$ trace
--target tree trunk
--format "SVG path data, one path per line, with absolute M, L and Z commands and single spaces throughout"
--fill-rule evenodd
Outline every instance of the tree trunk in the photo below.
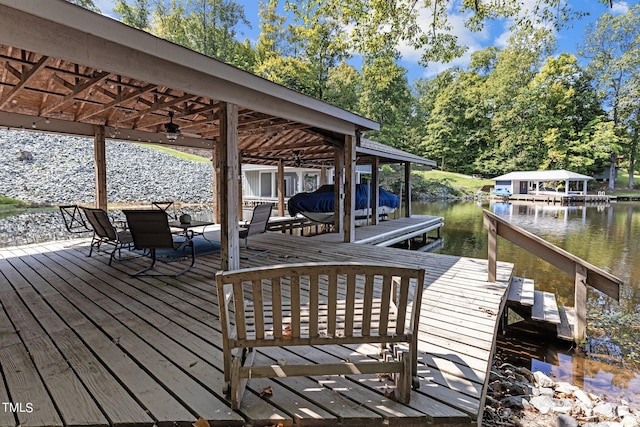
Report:
M 611 154 L 611 159 L 609 175 L 609 180 L 608 189 L 612 191 L 613 190 L 615 189 L 616 171 L 616 164 L 617 156 L 614 152 L 614 154 Z
M 629 180 L 628 188 L 633 190 L 634 186 L 634 175 L 635 157 L 633 153 L 632 153 L 629 158 L 629 166 L 628 170 Z

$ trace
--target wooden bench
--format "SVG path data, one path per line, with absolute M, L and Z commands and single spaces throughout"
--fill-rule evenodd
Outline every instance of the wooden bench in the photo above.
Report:
M 232 409 L 239 409 L 247 379 L 313 375 L 341 375 L 387 373 L 394 374 L 399 402 L 408 403 L 411 387 L 417 388 L 417 334 L 425 270 L 388 265 L 357 263 L 302 263 L 220 272 L 216 275 L 223 341 L 225 386 L 223 391 L 230 397 Z M 378 361 L 371 359 L 363 362 L 293 365 L 282 361 L 278 365 L 264 366 L 253 366 L 254 349 L 259 347 L 282 346 L 357 344 L 374 343 L 394 350 L 376 355 Z M 397 345 L 405 343 L 406 352 Z

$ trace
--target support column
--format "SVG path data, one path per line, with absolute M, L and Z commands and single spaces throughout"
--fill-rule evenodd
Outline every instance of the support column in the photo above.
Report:
M 285 202 L 284 204 L 285 192 L 284 167 L 284 163 L 282 159 L 279 159 L 278 162 L 277 176 L 278 176 L 277 190 L 278 204 L 278 216 L 285 216 Z
M 378 213 L 379 203 L 379 158 L 373 155 L 371 163 L 371 217 L 371 224 L 376 225 L 379 221 Z
M 404 187 L 405 213 L 405 217 L 411 217 L 411 163 L 406 161 L 404 165 L 405 167 Z
M 239 176 L 238 165 L 238 135 L 237 131 L 238 113 L 237 104 L 221 103 L 219 112 L 220 120 L 220 138 L 216 143 L 218 188 L 217 199 L 221 215 L 220 221 L 221 229 L 221 270 L 234 270 L 239 269 L 239 235 L 238 212 L 238 180 Z
M 586 338 L 586 329 L 587 289 L 587 270 L 583 265 L 575 264 L 575 276 L 574 305 L 576 317 L 575 319 L 576 323 L 574 326 L 574 341 L 579 344 L 583 342 Z
M 104 126 L 95 126 L 94 145 L 94 163 L 95 185 L 95 204 L 96 208 L 107 210 L 107 193 L 106 170 L 106 148 L 105 139 L 106 139 Z
M 344 189 L 345 193 L 344 202 L 344 230 L 343 241 L 349 243 L 355 241 L 355 210 L 356 202 L 355 197 L 356 185 L 355 181 L 356 177 L 356 136 L 345 135 L 344 162 L 344 183 Z
M 238 220 L 243 222 L 244 216 L 243 196 L 242 165 L 242 159 L 240 154 L 238 157 Z
M 221 184 L 219 176 L 219 165 L 216 147 L 219 141 L 214 141 L 212 149 L 212 162 L 213 166 L 212 171 L 212 193 L 214 196 L 212 199 L 212 207 L 213 221 L 217 223 L 221 222 L 220 204 L 217 196 L 218 194 L 218 188 Z
M 334 149 L 334 211 L 334 231 L 340 233 L 344 241 L 344 173 L 345 175 L 344 166 L 344 148 L 336 146 Z
M 323 166 L 320 170 L 320 184 L 321 186 L 327 184 L 327 168 Z

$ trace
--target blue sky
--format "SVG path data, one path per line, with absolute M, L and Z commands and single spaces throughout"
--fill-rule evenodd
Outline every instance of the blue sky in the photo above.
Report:
M 411 81 L 417 78 L 428 78 L 453 65 L 464 67 L 468 64 L 471 53 L 492 45 L 500 47 L 504 46 L 509 37 L 508 22 L 496 22 L 487 24 L 484 30 L 479 33 L 474 33 L 465 29 L 463 25 L 464 16 L 456 15 L 451 15 L 452 25 L 462 44 L 467 45 L 469 49 L 466 55 L 448 64 L 431 64 L 426 68 L 418 64 L 420 53 L 408 47 L 401 47 L 403 58 L 400 64 L 408 70 L 407 78 Z M 589 16 L 573 23 L 572 27 L 561 30 L 557 35 L 558 47 L 558 52 L 575 52 L 584 37 L 584 30 L 587 23 L 595 21 L 602 13 L 609 12 L 615 14 L 624 14 L 630 6 L 637 4 L 640 0 L 614 1 L 614 7 L 610 8 L 596 0 L 568 0 L 573 7 L 579 10 L 589 12 Z M 236 0 L 237 3 L 244 6 L 247 20 L 251 23 L 252 27 L 241 26 L 239 38 L 243 40 L 248 37 L 252 42 L 257 39 L 259 32 L 258 0 Z M 104 14 L 112 16 L 113 0 L 95 0 L 96 4 Z M 425 24 L 429 19 L 428 13 L 424 10 L 419 17 Z M 533 4 L 536 0 L 520 0 L 527 4 Z

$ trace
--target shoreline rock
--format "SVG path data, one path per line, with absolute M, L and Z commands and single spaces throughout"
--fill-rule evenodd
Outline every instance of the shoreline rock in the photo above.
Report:
M 623 398 L 615 402 L 605 400 L 600 397 L 584 391 L 568 382 L 556 381 L 540 371 L 532 372 L 528 369 L 495 360 L 490 373 L 489 386 L 482 425 L 489 427 L 508 426 L 525 427 L 548 426 L 569 427 L 577 426 L 592 427 L 640 427 L 640 409 L 631 407 Z

